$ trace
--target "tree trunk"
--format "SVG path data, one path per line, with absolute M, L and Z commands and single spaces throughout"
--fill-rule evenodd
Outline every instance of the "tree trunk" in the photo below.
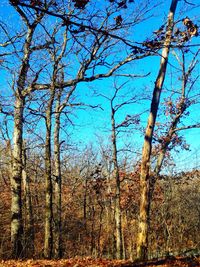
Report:
M 32 203 L 30 185 L 30 179 L 28 174 L 27 173 L 26 158 L 27 160 L 26 149 L 25 145 L 24 143 L 23 149 L 23 153 L 22 157 L 23 161 L 23 168 L 22 172 L 24 191 L 24 196 L 25 222 L 24 228 L 25 236 L 25 245 L 26 257 L 32 257 L 32 256 L 34 253 L 34 223 L 33 216 Z
M 111 114 L 112 134 L 112 142 L 113 156 L 114 174 L 116 191 L 115 194 L 115 214 L 116 234 L 116 258 L 118 259 L 122 259 L 123 257 L 123 249 L 122 238 L 121 219 L 121 214 L 120 197 L 121 199 L 120 192 L 120 182 L 119 171 L 117 155 L 116 135 L 115 125 L 115 121 L 114 114 L 115 116 L 115 111 L 111 105 Z
M 96 252 L 96 247 L 95 232 L 95 227 L 96 221 L 95 223 L 95 218 L 96 212 L 94 204 L 91 209 L 92 216 L 92 220 L 91 233 L 91 240 L 90 244 L 91 244 L 90 250 L 90 254 L 93 256 L 95 256 Z
M 21 65 L 17 82 L 17 88 L 15 94 L 15 101 L 14 120 L 13 143 L 13 163 L 12 167 L 11 188 L 11 234 L 12 256 L 15 258 L 19 258 L 23 256 L 23 233 L 22 210 L 21 187 L 22 180 L 22 176 L 23 162 L 22 157 L 23 141 L 22 143 L 23 135 L 23 116 L 25 101 L 25 97 L 23 96 L 23 92 L 29 68 L 29 64 L 31 52 L 31 49 L 30 49 L 33 36 L 36 25 L 32 26 L 29 25 L 28 28 L 25 42 L 23 52 L 23 57 Z
M 119 180 L 117 180 L 116 187 L 116 197 L 115 210 L 115 214 L 116 232 L 116 258 L 119 259 L 123 259 L 123 250 L 122 237 L 121 220 L 121 215 L 120 198 L 120 184 Z
M 14 125 L 13 144 L 13 158 L 12 167 L 13 167 L 12 171 L 11 182 L 11 199 L 12 197 L 11 206 L 11 235 L 12 253 L 12 257 L 19 258 L 23 256 L 23 234 L 22 211 L 22 200 L 21 193 L 22 171 L 22 138 L 23 120 L 24 100 L 17 96 L 15 103 Z
M 54 99 L 54 89 L 51 89 L 51 93 L 46 113 L 46 131 L 45 152 L 45 176 L 46 186 L 45 184 L 46 192 L 46 198 L 45 219 L 45 230 L 44 251 L 44 257 L 48 259 L 51 259 L 53 255 L 52 256 L 53 248 L 53 232 L 52 228 L 53 212 L 53 189 L 52 180 L 51 173 L 52 175 L 51 160 L 51 132 L 52 124 L 51 120 L 52 116 L 52 107 Z
M 149 217 L 148 211 L 149 207 L 149 185 L 150 181 L 149 180 L 150 160 L 152 145 L 152 141 L 153 133 L 157 115 L 158 107 L 159 107 L 160 97 L 166 73 L 168 58 L 170 47 L 173 30 L 174 22 L 174 16 L 178 0 L 172 0 L 170 10 L 168 17 L 166 33 L 164 45 L 162 52 L 162 55 L 159 72 L 156 80 L 153 95 L 150 112 L 146 129 L 144 143 L 143 147 L 141 168 L 140 183 L 141 197 L 140 201 L 139 222 L 139 228 L 137 246 L 137 255 L 138 259 L 143 260 L 148 259 L 148 239 Z
M 61 238 L 62 234 L 61 221 L 61 214 L 62 206 L 61 208 L 62 200 L 62 191 L 61 193 L 62 185 L 61 169 L 60 158 L 60 115 L 61 115 L 59 111 L 60 103 L 60 93 L 58 96 L 55 113 L 55 118 L 54 139 L 54 152 L 55 172 L 55 205 L 56 209 L 55 216 L 55 243 L 54 241 L 55 250 L 54 248 L 55 258 L 61 258 L 62 256 L 62 243 Z
M 98 246 L 97 257 L 100 258 L 102 257 L 101 248 L 101 238 L 102 232 L 103 220 L 103 216 L 104 208 L 102 204 L 100 203 L 101 199 L 99 202 L 100 209 L 99 222 L 98 238 Z
M 87 177 L 85 177 L 84 188 L 85 186 L 84 190 L 83 205 L 83 217 L 84 221 L 85 229 L 87 229 L 87 195 L 88 185 L 88 181 Z

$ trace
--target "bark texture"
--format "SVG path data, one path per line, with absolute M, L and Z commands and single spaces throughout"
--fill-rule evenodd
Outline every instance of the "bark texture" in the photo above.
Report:
M 21 191 L 22 177 L 23 161 L 22 157 L 23 143 L 23 114 L 24 110 L 25 98 L 23 95 L 23 91 L 25 88 L 25 84 L 29 67 L 29 63 L 31 52 L 31 44 L 35 27 L 30 26 L 28 29 L 23 52 L 24 54 L 21 65 L 17 82 L 17 86 L 15 94 L 14 124 L 13 139 L 13 163 L 12 167 L 11 188 L 11 198 L 12 196 L 11 205 L 11 233 L 12 253 L 12 257 L 17 258 L 23 257 L 23 233 L 22 210 L 22 202 Z
M 23 256 L 23 233 L 22 210 L 22 198 L 21 194 L 22 172 L 22 128 L 24 103 L 23 99 L 17 98 L 15 102 L 14 128 L 13 141 L 13 164 L 11 182 L 11 198 L 12 196 L 11 205 L 11 232 L 12 254 L 12 258 L 19 258 Z
M 170 47 L 172 36 L 174 24 L 174 16 L 176 9 L 178 0 L 172 0 L 169 13 L 168 15 L 167 26 L 164 45 L 162 52 L 162 55 L 158 75 L 155 84 L 149 117 L 146 129 L 142 155 L 141 172 L 140 179 L 141 197 L 140 202 L 139 221 L 139 225 L 137 247 L 137 258 L 141 260 L 146 260 L 148 257 L 148 236 L 149 216 L 148 212 L 149 204 L 149 193 L 150 177 L 149 173 L 150 167 L 150 160 L 152 145 L 152 138 L 158 110 L 162 88 L 165 78 L 167 66 Z
M 44 250 L 44 257 L 48 259 L 51 259 L 53 255 L 53 231 L 52 227 L 53 213 L 53 189 L 52 178 L 51 157 L 52 153 L 51 152 L 51 136 L 52 120 L 51 122 L 52 116 L 52 109 L 54 98 L 55 92 L 54 88 L 51 88 L 50 98 L 49 101 L 46 112 L 46 131 L 45 152 L 45 177 L 46 197 L 45 218 L 45 229 Z
M 60 93 L 58 93 L 57 101 L 56 105 L 55 114 L 55 118 L 54 139 L 54 153 L 55 173 L 55 204 L 56 208 L 55 219 L 55 241 L 54 245 L 55 249 L 54 250 L 54 254 L 55 258 L 61 258 L 62 256 L 62 243 L 61 239 L 62 235 L 62 230 L 61 225 L 62 227 L 61 217 L 62 191 L 61 193 L 62 183 L 61 171 L 60 152 L 60 116 L 61 114 L 59 110 L 60 104 Z
M 27 171 L 27 165 L 26 167 L 27 159 L 27 150 L 25 142 L 24 141 L 23 150 L 23 156 L 22 154 L 23 162 L 23 166 L 22 175 L 23 179 L 24 195 L 24 217 L 25 215 L 24 222 L 24 228 L 25 252 L 25 256 L 28 257 L 32 256 L 34 253 L 34 221 L 33 217 L 32 200 L 31 196 L 30 179 L 29 175 Z
M 115 117 L 115 111 L 112 105 L 113 104 L 111 100 L 111 115 L 112 135 L 112 154 L 114 169 L 114 176 L 116 185 L 115 200 L 115 214 L 116 234 L 116 258 L 118 259 L 122 259 L 123 257 L 123 253 L 122 234 L 121 216 L 120 195 L 120 180 L 118 163 L 117 152 L 116 136 Z

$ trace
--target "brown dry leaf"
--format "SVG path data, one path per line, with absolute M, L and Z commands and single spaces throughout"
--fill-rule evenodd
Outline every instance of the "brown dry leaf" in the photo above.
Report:
M 200 267 L 200 258 L 184 258 L 179 257 L 172 259 L 164 259 L 160 261 L 154 261 L 148 262 L 148 265 L 143 264 L 145 263 L 137 264 L 131 263 L 130 261 L 120 260 L 95 259 L 90 258 L 78 259 L 77 258 L 73 259 L 49 260 L 34 260 L 30 259 L 25 261 L 13 261 L 15 260 L 1 261 L 0 263 L 0 267 L 146 267 L 144 266 L 153 267 Z

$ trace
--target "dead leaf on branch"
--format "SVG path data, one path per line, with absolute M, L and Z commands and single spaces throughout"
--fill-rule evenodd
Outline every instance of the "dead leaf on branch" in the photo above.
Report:
M 114 18 L 116 22 L 116 25 L 119 26 L 121 25 L 123 20 L 121 15 L 118 15 L 118 16 Z
M 73 0 L 74 4 L 75 2 L 74 6 L 79 9 L 84 9 L 88 3 L 90 1 L 88 0 Z

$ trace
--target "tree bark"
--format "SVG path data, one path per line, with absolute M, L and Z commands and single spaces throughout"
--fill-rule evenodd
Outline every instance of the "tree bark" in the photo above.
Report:
M 11 189 L 11 199 L 12 197 L 11 204 L 11 237 L 12 253 L 12 257 L 19 258 L 23 256 L 23 233 L 22 210 L 22 198 L 21 193 L 22 171 L 22 137 L 23 119 L 24 101 L 20 98 L 16 98 L 15 105 L 14 123 L 13 146 L 13 162 L 12 166 Z
M 115 119 L 114 114 L 115 116 L 115 111 L 113 107 L 112 106 L 112 101 L 111 103 L 111 115 L 112 135 L 112 142 L 113 156 L 114 174 L 116 191 L 115 194 L 115 214 L 116 234 L 116 258 L 118 259 L 122 259 L 123 257 L 123 249 L 122 238 L 121 219 L 121 213 L 120 198 L 121 200 L 120 191 L 120 180 L 118 163 L 117 154 L 116 134 Z
M 148 257 L 148 239 L 149 217 L 148 211 L 149 203 L 149 189 L 150 177 L 149 173 L 150 167 L 150 160 L 152 145 L 152 138 L 158 110 L 162 88 L 165 78 L 166 72 L 171 41 L 173 31 L 174 23 L 174 16 L 176 9 L 178 0 L 172 0 L 169 13 L 167 22 L 167 26 L 164 45 L 162 52 L 162 56 L 160 66 L 153 93 L 153 97 L 152 99 L 150 112 L 146 129 L 144 142 L 142 154 L 142 158 L 140 179 L 140 183 L 141 197 L 140 201 L 139 222 L 139 226 L 137 246 L 137 258 L 141 260 L 146 260 Z
M 55 118 L 54 139 L 54 153 L 55 173 L 55 204 L 56 208 L 55 219 L 55 247 L 54 254 L 55 258 L 61 258 L 62 256 L 62 239 L 61 241 L 62 233 L 62 227 L 61 214 L 62 206 L 61 208 L 62 200 L 62 191 L 61 193 L 62 185 L 61 169 L 60 156 L 60 116 L 61 114 L 59 110 L 60 104 L 60 93 L 58 93 L 58 95 L 55 112 Z
M 50 98 L 49 101 L 46 112 L 46 131 L 45 152 L 45 181 L 46 197 L 45 218 L 45 230 L 44 251 L 44 257 L 47 259 L 51 259 L 53 255 L 52 253 L 53 251 L 53 231 L 52 227 L 53 213 L 53 190 L 52 179 L 51 174 L 52 176 L 51 157 L 52 153 L 51 152 L 51 143 L 52 115 L 52 109 L 54 98 L 55 92 L 54 88 L 51 88 Z
M 23 136 L 23 115 L 25 102 L 25 98 L 22 93 L 24 89 L 28 71 L 29 67 L 29 62 L 31 53 L 30 49 L 34 31 L 36 27 L 29 27 L 28 29 L 26 38 L 24 46 L 24 55 L 21 66 L 17 82 L 17 88 L 15 94 L 16 100 L 15 98 L 14 120 L 13 143 L 13 163 L 12 167 L 11 188 L 11 234 L 12 256 L 15 258 L 19 258 L 23 256 L 23 233 L 22 210 L 21 187 L 22 179 L 22 173 L 23 165 L 22 154 L 23 144 L 22 140 Z
M 26 167 L 27 159 L 26 150 L 26 146 L 24 143 L 23 150 L 23 156 L 22 154 L 23 162 L 23 166 L 22 175 L 23 179 L 24 195 L 24 206 L 25 212 L 24 210 L 25 218 L 25 226 L 24 224 L 25 232 L 25 245 L 26 257 L 32 257 L 32 256 L 34 253 L 34 223 L 32 205 L 31 193 L 30 184 L 30 178 L 27 172 L 27 165 Z

